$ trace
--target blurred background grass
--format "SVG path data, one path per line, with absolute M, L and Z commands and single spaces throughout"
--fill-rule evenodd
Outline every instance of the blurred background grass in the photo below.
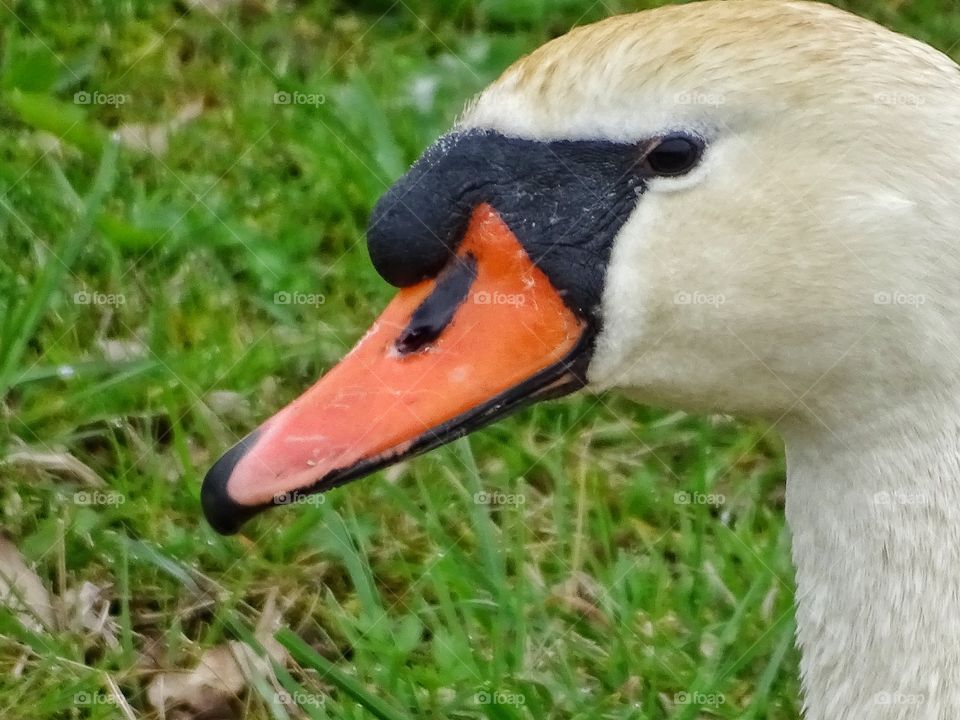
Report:
M 403 718 L 793 718 L 799 715 L 788 543 L 782 520 L 782 460 L 775 432 L 722 417 L 700 418 L 636 407 L 615 397 L 578 397 L 537 407 L 444 449 L 308 504 L 269 513 L 232 538 L 220 538 L 202 522 L 197 495 L 202 474 L 220 452 L 316 378 L 350 347 L 392 293 L 368 264 L 362 236 L 367 214 L 379 195 L 454 118 L 464 102 L 517 57 L 574 25 L 658 3 L 612 0 L 391 0 L 288 2 L 276 0 L 0 0 L 0 507 L 8 545 L 0 556 L 0 589 L 22 555 L 20 590 L 31 587 L 32 616 L 0 609 L 0 718 L 228 717 Z M 843 5 L 958 56 L 960 11 L 953 3 L 859 0 Z M 220 651 L 242 640 L 256 654 L 267 644 L 275 663 L 245 668 L 228 693 Z M 203 691 L 170 691 L 180 677 Z M 482 490 L 505 502 L 476 502 Z

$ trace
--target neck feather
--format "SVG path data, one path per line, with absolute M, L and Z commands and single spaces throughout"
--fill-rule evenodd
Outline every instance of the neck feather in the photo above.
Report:
M 797 573 L 797 620 L 807 720 L 942 720 L 960 718 L 960 394 L 953 394 L 955 400 L 934 406 L 928 402 L 902 406 L 882 417 L 837 423 L 806 422 L 787 426 L 784 431 L 788 459 L 787 518 L 793 537 L 793 552 Z

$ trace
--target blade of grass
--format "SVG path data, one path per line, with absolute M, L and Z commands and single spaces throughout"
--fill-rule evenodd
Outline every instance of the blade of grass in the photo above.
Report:
M 91 190 L 84 201 L 84 209 L 72 231 L 57 252 L 57 256 L 50 259 L 42 270 L 29 295 L 9 327 L 9 333 L 0 347 L 0 398 L 4 397 L 9 389 L 18 364 L 49 303 L 62 282 L 63 278 L 73 264 L 91 231 L 97 214 L 105 197 L 113 188 L 118 150 L 117 142 L 106 142 Z M 12 209 L 1 199 L 0 205 L 12 214 Z
M 780 632 L 777 644 L 756 686 L 752 701 L 747 711 L 743 716 L 743 720 L 749 720 L 753 718 L 762 718 L 767 716 L 768 704 L 771 690 L 780 673 L 783 662 L 794 642 L 795 625 L 792 619 Z
M 411 716 L 368 692 L 361 683 L 347 675 L 315 651 L 291 630 L 284 628 L 274 636 L 292 655 L 299 663 L 316 670 L 332 683 L 380 720 L 413 720 Z

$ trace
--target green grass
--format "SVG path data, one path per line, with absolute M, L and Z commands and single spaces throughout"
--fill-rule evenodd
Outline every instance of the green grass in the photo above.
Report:
M 56 629 L 30 629 L 0 610 L 0 718 L 116 718 L 127 712 L 111 702 L 77 702 L 121 692 L 135 717 L 155 717 L 145 691 L 155 672 L 194 668 L 204 650 L 251 635 L 269 605 L 283 614 L 279 639 L 293 656 L 277 677 L 299 706 L 279 701 L 274 687 L 262 679 L 237 699 L 236 716 L 286 718 L 796 718 L 799 710 L 788 540 L 782 519 L 783 463 L 775 432 L 722 417 L 701 418 L 638 407 L 614 396 L 579 397 L 536 407 L 453 445 L 325 497 L 327 502 L 272 511 L 237 537 L 219 538 L 202 520 L 197 497 L 202 474 L 220 452 L 316 378 L 350 347 L 391 294 L 368 265 L 362 230 L 375 199 L 455 117 L 463 102 L 521 54 L 570 27 L 645 3 L 529 0 L 233 2 L 217 17 L 183 2 L 6 0 L 0 14 L 0 458 L 29 451 L 72 455 L 103 478 L 94 504 L 79 503 L 77 492 L 94 492 L 71 473 L 35 461 L 0 464 L 0 502 L 4 530 L 60 604 Z M 958 55 L 960 14 L 932 1 L 857 0 L 846 5 Z M 116 625 L 115 644 L 70 620 L 67 599 L 88 582 L 101 589 L 100 610 Z M 157 129 L 191 107 L 203 111 L 169 134 L 167 151 L 157 157 L 111 140 L 122 125 Z M 323 305 L 295 306 L 273 302 L 278 291 L 323 294 Z M 523 502 L 491 507 L 473 501 L 481 490 L 522 497 Z M 275 105 L 277 91 L 318 96 L 314 105 Z

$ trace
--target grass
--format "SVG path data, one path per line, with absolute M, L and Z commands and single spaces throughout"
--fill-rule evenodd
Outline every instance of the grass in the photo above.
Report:
M 378 196 L 454 118 L 463 102 L 521 54 L 570 27 L 645 3 L 531 0 L 226 2 L 216 15 L 188 2 L 8 0 L 0 9 L 0 459 L 0 503 L 5 534 L 32 565 L 58 608 L 55 627 L 43 628 L 0 610 L 0 716 L 8 719 L 158 717 L 146 690 L 158 672 L 193 669 L 205 652 L 236 639 L 260 647 L 264 615 L 280 617 L 278 639 L 291 658 L 273 669 L 286 697 L 261 672 L 226 715 L 259 718 L 772 718 L 796 718 L 799 710 L 788 540 L 782 517 L 783 458 L 774 432 L 724 417 L 696 417 L 639 407 L 613 396 L 582 396 L 537 407 L 450 446 L 309 504 L 268 513 L 236 537 L 220 538 L 201 519 L 197 492 L 204 471 L 221 451 L 317 377 L 348 349 L 391 294 L 369 266 L 362 240 L 366 216 Z M 856 1 L 847 6 L 956 54 L 960 15 L 933 2 Z M 83 587 L 94 588 L 104 633 L 70 614 Z M 280 304 L 277 293 L 323 295 L 313 305 Z M 64 458 L 82 461 L 103 483 L 93 489 Z M 277 104 L 275 93 L 300 93 L 303 104 Z M 496 493 L 502 504 L 477 503 L 479 492 Z

